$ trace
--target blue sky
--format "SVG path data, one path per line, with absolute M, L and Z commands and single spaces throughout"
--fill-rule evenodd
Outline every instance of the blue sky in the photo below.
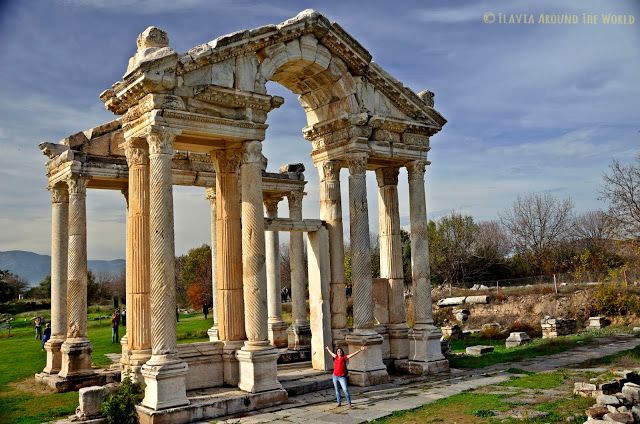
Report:
M 495 219 L 520 193 L 545 192 L 573 199 L 577 212 L 606 207 L 598 198 L 602 177 L 613 157 L 628 163 L 640 152 L 640 3 L 634 0 L 444 1 L 283 1 L 255 2 L 232 0 L 89 0 L 0 1 L 0 219 L 0 250 L 19 249 L 50 253 L 50 202 L 44 172 L 45 159 L 36 147 L 40 141 L 54 141 L 113 118 L 100 101 L 97 94 L 120 79 L 135 48 L 136 35 L 152 24 L 167 30 L 172 47 L 180 52 L 229 32 L 282 21 L 309 7 L 337 22 L 371 52 L 375 61 L 414 91 L 428 89 L 435 92 L 436 108 L 450 121 L 432 140 L 427 180 L 429 217 L 436 218 L 453 211 L 471 214 L 479 220 Z M 309 157 L 310 146 L 299 133 L 307 121 L 294 95 L 272 82 L 271 93 L 285 96 L 286 104 L 271 114 L 264 149 L 273 170 L 283 163 L 305 162 L 308 182 L 304 217 L 318 218 L 318 179 Z M 125 204 L 121 193 L 90 190 L 87 201 L 89 257 L 99 259 L 124 258 Z M 176 253 L 180 253 L 209 240 L 208 204 L 202 189 L 175 187 Z M 483 24 L 483 13 L 534 14 L 535 24 Z M 632 14 L 634 25 L 582 24 L 582 14 Z M 578 14 L 578 25 L 554 25 L 537 23 L 540 14 Z M 408 225 L 406 174 L 402 172 L 399 185 L 402 225 Z M 371 227 L 375 232 L 377 217 L 375 178 L 368 176 Z M 342 170 L 343 191 L 346 197 L 347 171 Z M 348 204 L 345 196 L 343 214 L 348 218 Z M 286 217 L 286 201 L 279 208 Z

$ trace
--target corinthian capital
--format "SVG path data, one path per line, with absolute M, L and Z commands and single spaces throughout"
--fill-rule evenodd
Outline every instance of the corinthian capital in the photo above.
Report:
M 279 202 L 283 199 L 279 196 L 265 196 L 263 202 L 264 203 L 268 218 L 269 217 L 276 217 L 277 215 L 277 211 Z
M 298 211 L 302 209 L 302 201 L 305 193 L 302 191 L 292 191 L 287 194 L 287 196 L 290 210 L 294 210 Z
M 380 187 L 392 185 L 396 185 L 397 187 L 398 182 L 399 168 L 391 167 L 385 168 L 380 168 L 376 170 L 376 176 L 379 188 Z
M 326 161 L 321 164 L 323 176 L 322 180 L 334 181 L 339 180 L 341 165 L 339 161 L 331 160 L 330 161 Z
M 262 163 L 262 146 L 261 142 L 257 141 L 249 141 L 244 143 L 243 144 L 243 163 L 253 163 L 257 162 Z
M 72 195 L 76 197 L 86 197 L 86 187 L 88 180 L 88 178 L 81 176 L 70 176 L 67 180 L 68 191 L 69 195 Z
M 215 169 L 217 173 L 238 173 L 239 169 L 243 156 L 242 150 L 238 149 L 228 149 L 224 150 L 219 150 L 211 154 L 214 163 Z
M 66 188 L 67 187 L 55 186 L 54 187 L 50 187 L 47 189 L 51 192 L 52 203 L 67 203 L 68 201 L 68 192 Z
M 366 172 L 368 155 L 363 153 L 356 153 L 358 154 L 353 154 L 347 158 L 347 162 L 349 169 L 350 175 L 355 176 L 360 175 L 364 175 Z
M 151 127 L 146 137 L 149 147 L 149 154 L 155 155 L 166 154 L 173 154 L 173 142 L 176 135 L 174 131 L 164 127 Z
M 207 187 L 206 190 L 206 198 L 213 204 L 215 204 L 216 198 L 216 188 L 214 187 Z
M 430 162 L 426 160 L 416 160 L 411 162 L 406 165 L 408 172 L 408 180 L 419 180 L 424 181 L 425 168 Z
M 139 165 L 147 165 L 149 159 L 148 157 L 149 153 L 148 146 L 144 139 L 135 139 L 133 140 L 128 140 L 124 145 L 128 166 Z

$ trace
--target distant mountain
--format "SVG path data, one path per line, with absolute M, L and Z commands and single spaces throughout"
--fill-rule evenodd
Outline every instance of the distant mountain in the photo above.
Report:
M 0 251 L 0 269 L 7 270 L 27 280 L 30 286 L 35 286 L 44 278 L 50 274 L 51 260 L 50 256 L 37 254 L 33 252 L 14 250 L 12 251 Z M 124 272 L 125 268 L 125 260 L 120 259 L 114 260 L 88 260 L 88 268 L 95 273 L 108 273 L 119 274 Z

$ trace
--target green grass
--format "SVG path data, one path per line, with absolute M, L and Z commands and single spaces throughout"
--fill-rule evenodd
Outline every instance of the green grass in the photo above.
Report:
M 511 348 L 506 348 L 503 340 L 491 340 L 479 338 L 470 338 L 462 341 L 458 340 L 452 342 L 452 350 L 457 353 L 463 351 L 466 346 L 481 344 L 494 345 L 495 351 L 478 357 L 462 355 L 455 355 L 448 358 L 452 368 L 480 368 L 500 363 L 504 363 L 513 362 L 540 356 L 545 356 L 559 353 L 591 341 L 596 335 L 589 333 L 582 333 L 580 334 L 560 337 L 552 339 L 535 339 L 531 343 Z
M 608 365 L 622 367 L 636 367 L 640 366 L 640 346 L 633 349 L 606 356 L 585 362 L 583 365 L 587 366 Z
M 558 370 L 553 372 L 533 373 L 523 377 L 513 377 L 508 381 L 498 384 L 501 386 L 535 389 L 548 389 L 557 387 L 563 384 L 568 377 L 568 374 L 563 370 Z
M 78 401 L 78 392 L 60 393 L 52 393 L 41 384 L 36 384 L 33 375 L 45 368 L 46 354 L 41 349 L 41 341 L 35 341 L 30 317 L 43 314 L 30 312 L 16 318 L 11 332 L 12 336 L 8 338 L 8 331 L 3 330 L 0 339 L 0 423 L 18 423 L 23 424 L 40 423 L 74 414 Z M 119 343 L 111 344 L 110 319 L 97 320 L 96 317 L 106 315 L 110 312 L 110 308 L 98 308 L 92 307 L 89 312 L 88 333 L 93 348 L 92 357 L 95 366 L 103 367 L 109 365 L 110 361 L 104 354 L 109 353 L 120 353 L 121 347 Z M 177 329 L 179 343 L 186 343 L 209 340 L 206 331 L 212 324 L 211 318 L 204 320 L 203 314 L 181 314 Z M 120 326 L 120 336 L 125 334 L 124 327 Z

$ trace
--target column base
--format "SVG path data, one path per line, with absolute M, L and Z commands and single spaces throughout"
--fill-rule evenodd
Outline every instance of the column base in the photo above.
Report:
M 406 360 L 409 356 L 409 344 L 408 335 L 409 329 L 405 322 L 400 324 L 389 324 L 388 327 L 389 338 L 390 358 L 396 361 L 399 360 Z
M 215 324 L 214 326 L 208 329 L 207 332 L 207 333 L 209 337 L 209 341 L 218 341 L 220 340 L 219 335 L 219 330 L 217 326 Z
M 349 353 L 352 353 L 358 350 L 364 345 L 368 348 L 350 359 L 349 370 L 349 383 L 359 386 L 368 386 L 386 383 L 389 379 L 387 369 L 382 360 L 382 352 L 381 347 L 384 341 L 382 336 L 372 330 L 362 329 L 356 329 L 354 333 L 346 337 Z
M 249 344 L 246 342 L 243 348 L 237 351 L 236 356 L 239 362 L 240 378 L 238 386 L 241 390 L 252 393 L 264 392 L 266 391 L 283 389 L 277 378 L 277 360 L 279 356 L 278 350 L 264 342 L 264 345 Z
M 189 404 L 186 394 L 186 390 L 185 377 L 189 368 L 186 363 L 181 361 L 174 355 L 152 355 L 151 359 L 142 367 L 141 372 L 146 385 L 144 398 L 141 403 L 145 407 L 155 410 L 159 410 L 182 406 Z
M 286 331 L 288 340 L 288 349 L 293 350 L 306 350 L 310 349 L 311 345 L 311 331 L 309 323 L 298 323 L 294 322 Z
M 93 373 L 91 357 L 92 347 L 90 341 L 86 338 L 67 338 L 60 348 L 61 354 L 61 368 L 58 375 L 63 378 L 68 378 L 77 377 Z
M 268 337 L 270 342 L 274 347 L 279 348 L 287 347 L 288 343 L 287 334 L 287 325 L 284 321 L 280 320 L 275 321 L 268 321 Z
M 61 369 L 62 360 L 62 356 L 61 347 L 65 340 L 61 338 L 53 338 L 45 343 L 44 348 L 46 352 L 46 363 L 45 367 L 42 372 L 44 374 L 53 375 L 59 373 Z
M 128 350 L 127 363 L 122 362 L 123 367 L 122 372 L 122 380 L 128 374 L 132 382 L 141 384 L 143 387 L 145 384 L 145 380 L 142 372 L 142 368 L 146 362 L 148 362 L 151 357 L 151 349 L 144 350 Z M 123 359 L 124 357 L 124 349 L 123 351 Z
M 230 386 L 237 386 L 240 380 L 239 363 L 235 353 L 244 346 L 244 341 L 223 341 L 224 344 L 222 356 L 223 366 L 223 380 L 225 385 Z
M 412 374 L 422 374 L 448 371 L 449 365 L 442 353 L 440 339 L 442 336 L 440 329 L 431 324 L 417 324 L 414 328 L 409 330 L 408 334 L 409 342 L 409 369 Z

